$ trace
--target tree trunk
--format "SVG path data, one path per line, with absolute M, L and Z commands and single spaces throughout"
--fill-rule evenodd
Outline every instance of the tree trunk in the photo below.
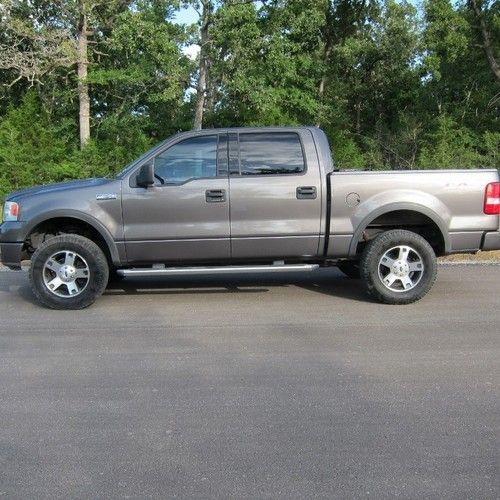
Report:
M 325 67 L 327 67 L 331 53 L 332 49 L 332 44 L 331 40 L 328 40 L 325 49 L 323 57 L 323 63 Z M 325 90 L 326 80 L 326 74 L 324 73 L 321 79 L 318 90 L 320 98 L 323 98 Z
M 321 78 L 318 90 L 319 99 L 321 104 L 323 101 L 326 84 L 326 73 L 332 49 L 333 44 L 331 38 L 327 36 L 327 39 L 323 56 L 323 65 L 324 65 L 322 78 Z M 318 127 L 320 127 L 320 121 L 318 118 L 316 125 Z
M 77 63 L 78 83 L 79 115 L 80 148 L 83 148 L 90 138 L 90 105 L 89 90 L 87 81 L 88 69 L 88 50 L 87 15 L 86 11 L 85 0 L 79 0 L 79 14 L 78 37 L 78 59 Z
M 470 0 L 470 3 L 475 14 L 479 22 L 480 29 L 483 41 L 483 46 L 491 69 L 494 75 L 499 82 L 500 80 L 500 66 L 497 61 L 495 57 L 493 46 L 492 46 L 490 34 L 484 18 L 483 13 L 477 3 L 477 0 Z
M 196 130 L 201 130 L 203 123 L 203 115 L 205 106 L 206 90 L 206 86 L 208 78 L 207 47 L 209 40 L 210 6 L 210 0 L 202 0 L 202 18 L 200 34 L 199 76 L 197 87 L 197 92 L 195 108 L 195 112 L 193 128 Z
M 212 79 L 212 74 L 210 66 L 210 61 L 207 61 L 207 69 L 206 94 L 206 102 L 205 109 L 209 115 L 213 115 L 215 106 L 216 96 L 216 89 L 214 83 Z
M 332 31 L 334 29 L 334 23 L 332 6 L 330 1 L 325 3 L 325 24 L 322 29 L 322 36 L 324 43 L 324 48 L 322 56 L 323 70 L 322 78 L 321 78 L 318 91 L 320 101 L 322 101 L 324 96 L 327 78 L 326 76 L 329 62 L 334 43 L 334 35 Z
M 359 101 L 357 101 L 355 106 L 356 112 L 356 121 L 355 125 L 356 129 L 356 134 L 359 136 L 361 133 L 361 102 Z

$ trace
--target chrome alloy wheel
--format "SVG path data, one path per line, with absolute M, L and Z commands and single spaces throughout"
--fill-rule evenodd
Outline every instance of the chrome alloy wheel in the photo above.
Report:
M 401 245 L 387 250 L 380 259 L 378 265 L 378 274 L 381 281 L 388 289 L 394 292 L 405 292 L 411 290 L 416 287 L 422 278 L 425 269 L 422 257 L 416 250 L 409 246 Z
M 89 267 L 85 259 L 77 253 L 72 251 L 64 250 L 55 253 L 48 258 L 43 267 L 43 281 L 48 290 L 56 296 L 65 298 L 70 297 L 74 297 L 83 292 L 89 283 L 90 273 Z

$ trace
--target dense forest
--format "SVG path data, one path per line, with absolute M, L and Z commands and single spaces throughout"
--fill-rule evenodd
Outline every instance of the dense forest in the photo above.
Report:
M 153 144 L 178 131 L 196 128 L 254 125 L 318 125 L 325 130 L 334 149 L 338 168 L 387 169 L 500 167 L 500 2 L 483 0 L 427 0 L 420 4 L 391 0 L 135 0 L 1 0 L 0 5 L 0 193 L 30 185 L 81 177 L 110 175 Z M 186 7 L 198 13 L 193 24 L 175 22 L 176 14 Z

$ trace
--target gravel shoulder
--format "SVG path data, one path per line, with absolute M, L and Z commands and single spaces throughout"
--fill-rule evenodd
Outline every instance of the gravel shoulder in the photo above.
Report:
M 487 251 L 485 252 L 481 251 L 475 254 L 456 254 L 440 258 L 440 263 L 451 263 L 455 262 L 472 263 L 493 263 L 500 264 L 500 250 L 495 251 Z

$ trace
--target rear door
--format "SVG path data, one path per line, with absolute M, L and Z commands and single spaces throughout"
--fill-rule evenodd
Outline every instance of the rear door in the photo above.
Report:
M 156 181 L 154 186 L 146 188 L 136 186 L 134 174 L 123 186 L 122 196 L 125 242 L 128 262 L 204 261 L 230 258 L 229 195 L 229 186 L 227 164 L 227 134 L 206 134 L 184 139 L 158 152 L 153 159 Z
M 230 206 L 231 244 L 233 258 L 254 258 L 308 257 L 317 255 L 320 235 L 321 200 L 321 180 L 317 155 L 311 133 L 306 129 L 297 130 L 241 132 L 229 134 Z

